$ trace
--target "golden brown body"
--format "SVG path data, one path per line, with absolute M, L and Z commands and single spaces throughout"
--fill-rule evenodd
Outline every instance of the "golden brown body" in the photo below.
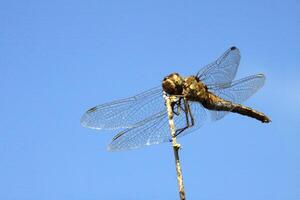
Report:
M 264 123 L 270 122 L 270 119 L 264 114 L 248 107 L 225 100 L 212 93 L 208 90 L 207 86 L 196 77 L 194 76 L 190 76 L 186 78 L 182 78 L 179 74 L 173 73 L 168 76 L 164 78 L 162 85 L 164 91 L 170 95 L 176 95 L 183 96 L 186 100 L 191 101 L 195 101 L 201 103 L 206 109 L 220 111 L 228 111 L 254 118 Z

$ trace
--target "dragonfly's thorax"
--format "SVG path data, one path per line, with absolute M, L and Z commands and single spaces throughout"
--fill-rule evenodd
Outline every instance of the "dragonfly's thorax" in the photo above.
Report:
M 189 100 L 196 101 L 203 101 L 204 98 L 205 100 L 207 93 L 207 87 L 196 77 L 194 76 L 190 76 L 184 79 L 183 95 Z
M 207 91 L 207 87 L 195 76 L 190 76 L 186 78 L 182 78 L 178 73 L 173 73 L 168 76 L 164 78 L 162 85 L 164 91 L 170 95 L 181 95 L 185 96 L 187 99 L 194 101 L 200 101 L 206 97 Z

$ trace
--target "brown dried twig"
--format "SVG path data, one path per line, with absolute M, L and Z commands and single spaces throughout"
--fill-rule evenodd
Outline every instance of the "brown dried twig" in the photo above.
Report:
M 171 130 L 172 142 L 175 160 L 176 170 L 177 174 L 177 178 L 179 189 L 180 200 L 185 200 L 185 193 L 184 189 L 183 178 L 180 163 L 179 158 L 179 154 L 180 144 L 177 144 L 175 132 L 176 134 L 175 127 L 173 117 L 173 112 L 171 104 L 172 102 L 172 96 L 169 96 L 164 93 L 164 97 L 167 109 L 169 122 L 170 132 Z

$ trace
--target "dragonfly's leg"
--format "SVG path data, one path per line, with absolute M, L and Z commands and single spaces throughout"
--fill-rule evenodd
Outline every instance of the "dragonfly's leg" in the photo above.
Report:
M 185 130 L 190 127 L 189 116 L 188 112 L 190 112 L 189 107 L 189 105 L 185 98 L 183 97 L 184 108 L 181 107 L 181 101 L 179 102 L 180 106 L 181 109 L 184 110 L 185 115 L 186 119 L 186 126 L 182 128 L 177 129 L 175 132 L 175 137 L 179 135 L 179 134 Z M 168 140 L 171 142 L 172 142 L 172 139 Z
M 175 136 L 177 137 L 180 134 L 187 129 L 193 126 L 194 126 L 194 119 L 191 111 L 190 108 L 188 101 L 184 98 L 183 100 L 184 100 L 185 113 L 186 121 L 186 126 L 182 128 L 176 130 Z M 191 119 L 191 123 L 190 121 Z
M 179 97 L 179 99 L 171 104 L 173 113 L 178 116 L 180 115 L 182 109 L 183 110 L 185 111 L 185 110 L 182 106 L 181 99 L 182 101 L 182 97 Z M 177 107 L 177 111 L 175 111 L 175 104 Z
M 191 112 L 189 103 L 187 101 L 188 112 L 190 116 L 191 122 L 191 127 L 194 126 L 194 118 L 192 112 Z
M 180 108 L 181 108 L 180 105 L 180 101 L 178 102 L 177 100 L 176 102 L 172 102 L 171 104 L 172 110 L 173 113 L 178 116 L 178 114 L 179 116 L 181 111 Z M 177 110 L 175 110 L 175 106 L 177 106 Z

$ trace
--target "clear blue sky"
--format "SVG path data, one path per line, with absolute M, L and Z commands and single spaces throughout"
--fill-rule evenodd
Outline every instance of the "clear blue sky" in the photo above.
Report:
M 277 1 L 119 1 L 0 1 L 0 8 L 0 135 L 0 199 L 11 200 L 19 199 L 26 200 L 97 200 L 101 199 L 124 200 L 142 199 L 147 200 L 178 199 L 177 186 L 173 155 L 171 145 L 166 143 L 137 150 L 117 153 L 106 152 L 106 148 L 116 131 L 95 131 L 81 127 L 79 121 L 84 111 L 91 106 L 136 94 L 144 90 L 160 84 L 163 77 L 172 72 L 178 72 L 184 75 L 194 74 L 204 65 L 212 61 L 233 45 L 239 47 L 242 57 L 237 78 L 260 72 L 267 74 L 266 86 L 244 104 L 269 114 L 272 124 L 264 124 L 248 118 L 232 114 L 217 122 L 208 123 L 198 131 L 179 140 L 182 145 L 181 157 L 187 199 L 242 200 L 300 200 L 300 79 L 300 2 L 296 0 Z

